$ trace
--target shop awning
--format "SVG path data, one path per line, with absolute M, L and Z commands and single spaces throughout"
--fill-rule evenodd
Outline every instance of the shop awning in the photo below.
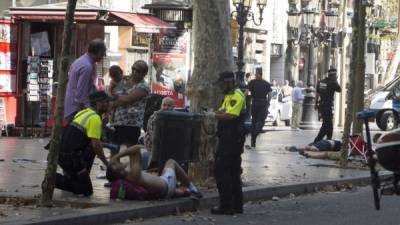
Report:
M 76 8 L 74 20 L 80 22 L 94 22 L 105 25 L 128 26 L 133 26 L 136 32 L 143 33 L 159 33 L 161 29 L 176 29 L 176 27 L 167 23 L 152 15 L 126 12 L 109 11 L 108 9 L 98 7 L 85 3 L 78 3 Z M 66 2 L 62 3 L 58 3 L 45 5 L 26 7 L 13 7 L 9 9 L 13 20 L 42 21 L 63 21 L 65 16 Z
M 136 32 L 143 33 L 159 33 L 161 28 L 162 29 L 175 29 L 177 28 L 161 20 L 156 17 L 149 15 L 140 14 L 124 12 L 115 12 L 111 11 L 110 14 L 112 16 L 117 17 L 133 25 L 134 27 Z
M 54 14 L 14 14 L 12 18 L 16 20 L 36 20 L 45 21 L 47 20 L 52 21 L 56 20 L 57 21 L 61 21 L 65 19 L 65 14 L 58 14 L 60 15 Z M 93 15 L 81 15 L 77 14 L 74 16 L 74 20 L 77 21 L 95 21 L 97 16 L 97 13 Z
M 66 1 L 62 3 L 59 3 L 42 5 L 26 7 L 11 7 L 10 12 L 12 19 L 17 20 L 22 20 L 55 21 L 59 21 L 64 20 L 65 16 L 65 12 L 67 5 Z M 83 3 L 77 3 L 74 20 L 77 21 L 96 21 L 100 10 L 104 9 L 99 7 Z

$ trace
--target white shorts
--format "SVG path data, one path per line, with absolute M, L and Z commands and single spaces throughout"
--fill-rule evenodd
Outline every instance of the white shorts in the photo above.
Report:
M 166 198 L 168 198 L 172 197 L 175 193 L 176 185 L 177 185 L 177 181 L 175 171 L 171 168 L 165 168 L 163 174 L 159 177 L 161 178 L 166 182 L 167 186 Z

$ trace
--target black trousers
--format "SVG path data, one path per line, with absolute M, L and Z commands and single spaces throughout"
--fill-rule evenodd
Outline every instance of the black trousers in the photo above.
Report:
M 253 99 L 252 102 L 252 107 L 251 112 L 252 116 L 252 120 L 251 141 L 251 146 L 255 148 L 256 140 L 257 136 L 260 134 L 265 123 L 266 118 L 268 114 L 268 107 L 267 100 L 257 100 Z
M 228 209 L 243 210 L 243 196 L 242 192 L 241 171 L 242 173 L 241 164 L 241 155 L 221 156 L 217 156 L 215 162 L 215 170 L 214 168 L 215 177 L 220 199 L 220 209 Z
M 251 97 L 252 96 L 248 95 L 246 97 L 246 110 L 245 121 L 250 121 L 251 115 Z
M 323 139 L 326 134 L 327 139 L 332 139 L 333 129 L 333 118 L 332 107 L 330 106 L 320 106 L 320 111 L 322 119 L 322 125 L 317 136 L 314 140 L 314 144 L 315 143 Z
M 64 170 L 64 175 L 57 173 L 56 178 L 56 183 L 55 187 L 62 190 L 71 192 L 75 194 L 82 194 L 88 196 L 93 194 L 93 190 L 92 183 L 90 177 L 90 171 L 94 162 L 95 154 L 92 148 L 88 147 L 87 149 L 80 154 L 76 153 L 72 154 L 66 154 L 60 153 L 59 162 L 60 167 Z M 82 173 L 78 173 L 85 169 L 87 170 Z
M 115 132 L 113 140 L 116 143 L 120 145 L 125 144 L 129 146 L 136 145 L 140 136 L 141 132 L 141 128 L 140 127 L 126 126 L 115 126 L 116 131 Z

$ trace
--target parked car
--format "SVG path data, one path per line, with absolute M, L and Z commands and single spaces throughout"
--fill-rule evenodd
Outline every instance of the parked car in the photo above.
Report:
M 292 111 L 292 105 L 291 96 L 283 97 L 282 93 L 280 88 L 274 87 L 272 87 L 270 105 L 268 109 L 269 112 L 265 122 L 271 122 L 273 126 L 281 126 L 284 122 L 285 126 L 290 126 L 290 122 Z
M 371 110 L 376 111 L 376 115 L 375 120 L 378 127 L 382 130 L 391 130 L 397 128 L 399 123 L 399 114 L 400 108 L 398 104 L 393 101 L 393 91 L 400 87 L 400 78 L 398 77 L 384 86 L 372 92 L 366 99 L 370 100 L 369 105 L 365 105 Z

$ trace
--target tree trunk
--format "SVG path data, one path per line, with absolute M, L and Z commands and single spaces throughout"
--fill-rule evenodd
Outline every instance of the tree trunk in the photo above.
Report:
M 293 79 L 292 65 L 293 53 L 292 41 L 290 39 L 288 42 L 287 40 L 287 45 L 285 57 L 285 72 L 284 77 L 285 81 L 286 79 L 290 81 L 291 80 Z
M 68 0 L 68 3 L 64 23 L 63 41 L 61 59 L 61 72 L 58 78 L 58 84 L 56 102 L 56 108 L 54 118 L 55 122 L 52 131 L 51 144 L 47 160 L 48 161 L 44 179 L 42 183 L 42 192 L 41 205 L 46 206 L 51 206 L 52 204 L 53 192 L 54 194 L 55 181 L 61 137 L 61 130 L 63 121 L 64 103 L 65 94 L 67 83 L 67 76 L 69 64 L 68 57 L 70 53 L 73 25 L 75 11 L 77 0 Z
M 348 1 L 346 0 L 342 0 L 341 3 L 341 7 L 342 7 L 340 15 L 341 15 L 340 22 L 341 20 L 341 27 L 338 29 L 342 30 L 342 43 L 341 47 L 339 51 L 340 57 L 340 84 L 343 90 L 340 94 L 339 113 L 339 121 L 338 125 L 341 127 L 344 127 L 346 102 L 347 95 L 346 90 L 346 85 L 348 80 L 347 73 L 347 48 L 349 44 L 348 36 L 345 31 L 344 33 L 343 31 L 348 28 L 347 25 L 347 7 Z
M 230 26 L 230 10 L 229 1 L 223 0 L 193 0 L 193 7 L 194 64 L 193 75 L 188 84 L 188 96 L 191 102 L 191 112 L 200 112 L 204 109 L 213 110 L 217 109 L 222 99 L 222 96 L 215 84 L 219 73 L 225 71 L 233 71 L 233 61 Z M 199 148 L 199 163 L 191 163 L 189 174 L 193 180 L 200 183 L 209 181 L 213 176 L 213 167 L 214 155 L 217 143 L 216 130 L 217 121 L 213 118 L 205 116 L 201 131 L 201 142 Z
M 354 85 L 353 108 L 353 131 L 352 129 L 353 134 L 358 134 L 362 133 L 363 122 L 355 117 L 356 112 L 362 111 L 364 108 L 364 94 L 365 72 L 365 42 L 366 32 L 365 28 L 366 18 L 366 10 L 364 5 L 359 4 L 358 12 L 359 22 L 357 29 L 357 63 L 355 66 L 357 67 L 355 75 L 356 76 L 356 80 L 359 85 Z
M 288 45 L 286 50 L 285 63 L 285 74 L 284 79 L 290 81 L 288 82 L 294 81 L 298 81 L 298 75 L 297 70 L 298 70 L 297 66 L 298 58 L 298 47 L 296 46 L 295 45 L 292 40 L 288 40 L 290 41 L 287 41 Z
M 347 91 L 346 108 L 344 128 L 342 139 L 341 157 L 340 164 L 343 167 L 347 165 L 348 151 L 350 131 L 352 123 L 353 117 L 353 101 L 354 91 L 356 84 L 357 65 L 358 43 L 359 27 L 360 1 L 354 1 L 353 3 L 354 15 L 352 19 L 352 37 L 351 41 L 352 55 L 351 59 L 350 66 L 349 80 L 348 87 L 343 87 L 343 91 Z

